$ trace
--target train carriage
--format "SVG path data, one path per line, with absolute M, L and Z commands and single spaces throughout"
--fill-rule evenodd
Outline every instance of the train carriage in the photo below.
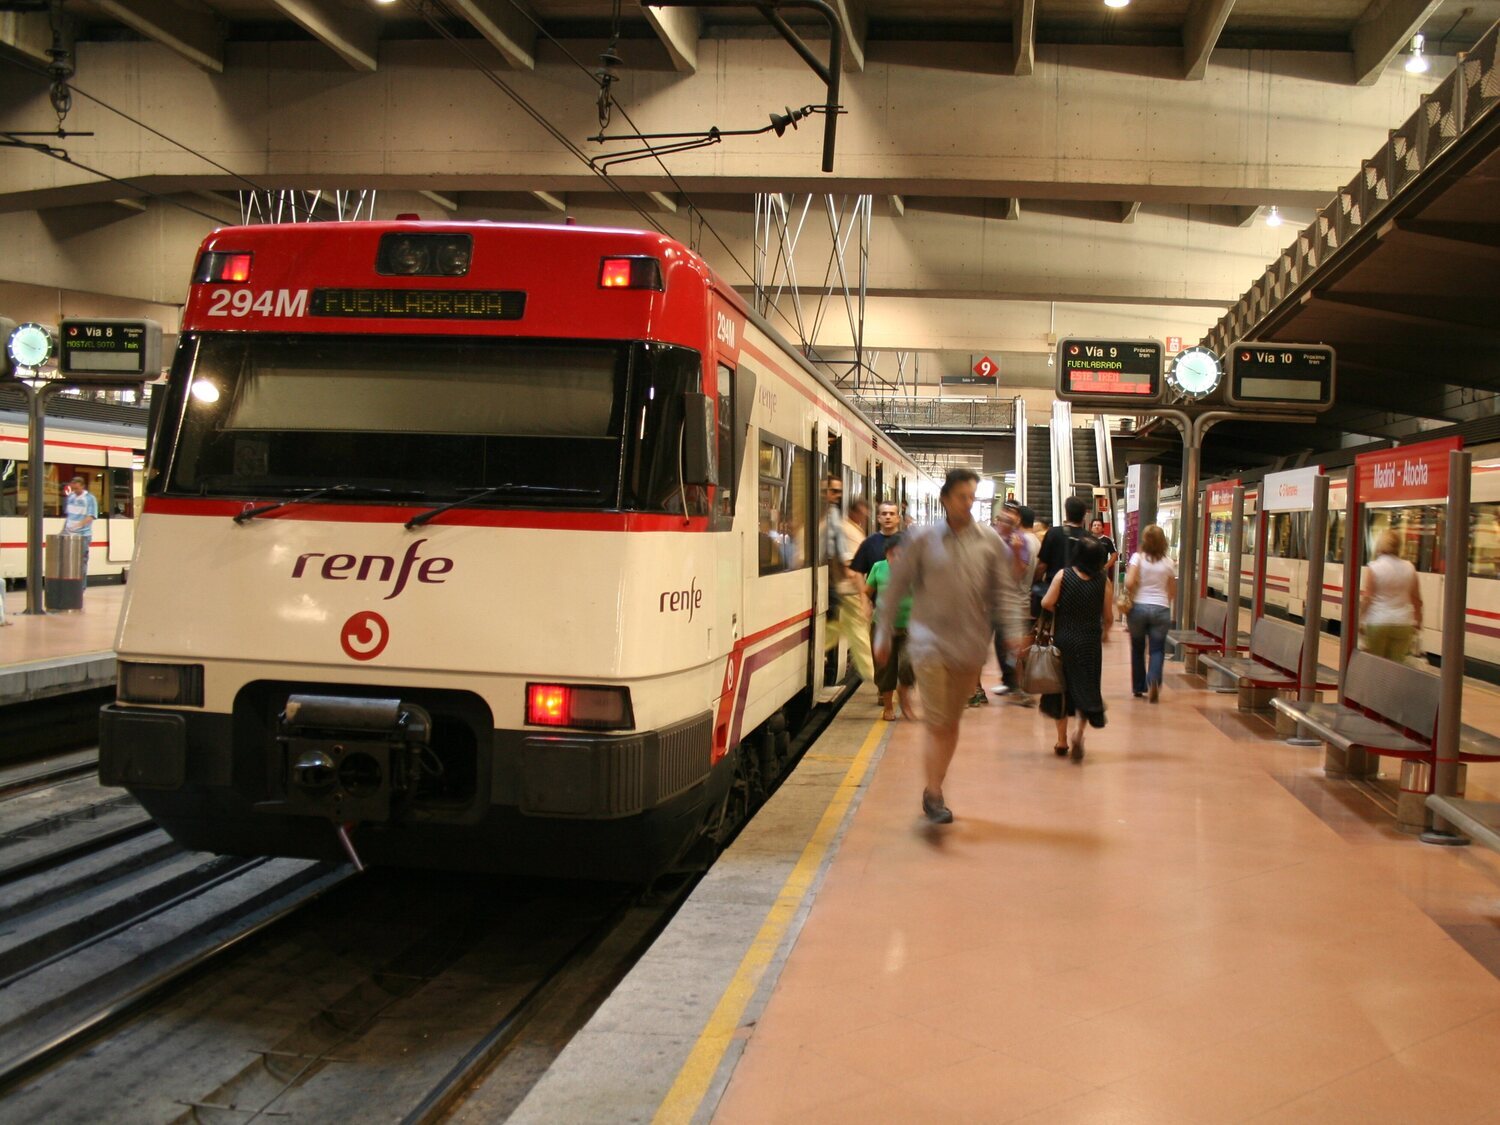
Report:
M 631 879 L 650 876 L 743 814 L 786 763 L 788 729 L 816 703 L 823 683 L 827 578 L 818 553 L 822 474 L 846 473 L 883 498 L 915 497 L 917 468 L 683 246 L 654 233 L 574 227 L 398 222 L 234 228 L 212 233 L 198 258 L 152 462 L 138 553 L 119 634 L 120 694 L 101 718 L 101 775 L 130 789 L 173 836 L 191 847 L 232 853 L 336 856 L 344 846 L 369 862 Z

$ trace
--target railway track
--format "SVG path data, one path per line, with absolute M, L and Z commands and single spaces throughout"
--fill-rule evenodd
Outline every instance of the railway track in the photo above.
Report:
M 231 955 L 208 949 L 174 969 L 174 976 L 153 975 L 108 1004 L 63 1005 L 70 1013 L 23 1054 L 11 1049 L 10 1024 L 0 1027 L 0 1086 L 9 1120 L 197 1121 L 291 1115 L 314 1120 L 364 1118 L 413 1123 L 439 1120 L 483 1076 L 524 1045 L 512 1084 L 515 1102 L 639 954 L 675 905 L 615 887 L 522 883 L 485 877 L 377 871 L 324 882 L 322 896 L 259 924 Z M 72 955 L 55 959 L 33 976 L 67 973 Z M 14 985 L 0 981 L 0 1011 L 11 1012 Z

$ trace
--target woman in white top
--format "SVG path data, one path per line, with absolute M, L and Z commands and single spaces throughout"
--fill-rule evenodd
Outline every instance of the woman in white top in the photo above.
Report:
M 1162 527 L 1152 524 L 1141 533 L 1140 549 L 1129 560 L 1125 583 L 1133 601 L 1127 620 L 1131 643 L 1132 689 L 1135 698 L 1149 697 L 1151 703 L 1158 702 L 1163 675 L 1166 636 L 1171 626 L 1172 607 L 1175 597 L 1177 580 L 1175 564 L 1169 556 L 1166 537 Z M 1149 641 L 1149 675 L 1145 658 Z
M 1376 556 L 1363 570 L 1361 581 L 1360 613 L 1365 651 L 1398 662 L 1403 660 L 1409 651 L 1413 635 L 1421 620 L 1422 604 L 1417 572 L 1413 564 L 1399 557 L 1400 540 L 1396 532 L 1388 529 L 1376 539 Z

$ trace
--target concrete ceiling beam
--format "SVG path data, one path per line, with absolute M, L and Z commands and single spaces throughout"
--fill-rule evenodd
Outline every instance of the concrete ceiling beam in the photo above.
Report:
M 1000 201 L 1001 207 L 999 218 L 1006 221 L 1019 221 L 1021 217 L 1021 198 L 1010 197 Z
M 456 194 L 444 194 L 429 190 L 419 190 L 418 194 L 429 201 L 450 212 L 455 212 L 459 210 L 460 204 Z
M 1134 223 L 1142 205 L 1138 200 L 1133 202 L 1122 202 L 1118 203 L 1119 213 L 1118 221 L 1123 224 L 1130 224 Z
M 1212 51 L 1217 43 L 1234 5 L 1234 0 L 1194 0 L 1183 27 L 1183 77 L 1187 80 L 1201 80 L 1205 76 Z
M 545 209 L 551 212 L 559 214 L 566 213 L 567 209 L 565 198 L 545 191 L 532 191 L 527 193 Z
M 447 0 L 451 7 L 464 17 L 500 54 L 510 68 L 520 70 L 534 70 L 537 35 L 537 25 L 529 17 L 530 9 L 522 7 L 519 0 Z
M 102 12 L 119 20 L 143 36 L 164 46 L 205 70 L 221 74 L 224 69 L 224 27 L 212 16 L 158 0 L 95 0 L 95 4 Z
M 337 4 L 332 0 L 270 0 L 277 9 L 334 52 L 356 71 L 373 72 L 377 69 L 377 51 L 380 29 L 378 19 L 372 15 L 357 14 L 353 9 Z
M 1016 0 L 1012 31 L 1013 52 L 1011 74 L 1018 76 L 1029 76 L 1034 72 L 1036 45 L 1036 0 Z
M 684 7 L 656 7 L 646 4 L 641 8 L 646 20 L 661 41 L 675 70 L 681 73 L 692 74 L 697 72 L 699 45 L 701 34 L 701 17 L 696 9 Z
M 1442 0 L 1373 0 L 1350 34 L 1350 46 L 1353 56 L 1354 84 L 1361 86 L 1373 85 L 1383 74 L 1391 61 L 1442 5 Z
M 841 31 L 843 43 L 842 60 L 845 69 L 854 72 L 865 71 L 865 46 L 867 27 L 867 17 L 862 0 L 828 0 L 836 14 Z
M 906 209 L 906 205 L 902 196 L 895 194 L 887 195 L 887 199 L 889 214 L 893 217 L 900 217 L 904 216 Z
M 0 48 L 31 62 L 50 63 L 50 58 L 47 52 L 52 47 L 53 36 L 47 13 L 0 12 Z
M 653 192 L 645 192 L 645 197 L 651 208 L 658 212 L 668 214 L 676 214 L 679 209 L 679 204 L 673 195 L 663 192 Z

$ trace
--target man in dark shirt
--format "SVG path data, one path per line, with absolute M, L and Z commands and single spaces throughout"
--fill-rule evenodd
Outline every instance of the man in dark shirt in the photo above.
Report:
M 1076 541 L 1086 533 L 1082 523 L 1086 510 L 1085 502 L 1077 496 L 1069 496 L 1064 501 L 1064 523 L 1048 530 L 1039 551 L 1040 564 L 1033 588 L 1033 616 L 1040 616 L 1040 600 L 1054 576 L 1064 570 L 1071 563 L 1076 546 Z
M 877 531 L 864 539 L 850 563 L 850 568 L 867 578 L 874 564 L 885 559 L 886 541 L 901 531 L 899 509 L 894 501 L 882 501 L 877 507 Z

